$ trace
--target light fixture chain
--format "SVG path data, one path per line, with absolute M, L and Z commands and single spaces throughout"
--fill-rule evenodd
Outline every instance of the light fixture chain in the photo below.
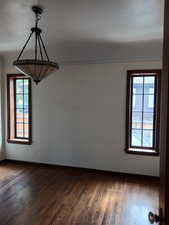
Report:
M 38 35 L 36 31 L 35 32 L 35 60 L 37 60 L 37 40 L 38 36 L 37 38 Z
M 35 27 L 38 27 L 38 24 L 41 18 L 41 15 L 38 13 L 36 13 L 35 16 L 36 16 L 35 23 Z
M 43 59 L 43 54 L 40 40 L 40 35 L 38 35 L 38 42 L 40 51 L 41 59 L 42 61 Z

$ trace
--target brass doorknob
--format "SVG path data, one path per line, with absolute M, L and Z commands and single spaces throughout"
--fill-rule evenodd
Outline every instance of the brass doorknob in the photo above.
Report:
M 160 216 L 157 215 L 151 212 L 149 212 L 148 217 L 149 221 L 151 224 L 160 222 L 161 220 Z

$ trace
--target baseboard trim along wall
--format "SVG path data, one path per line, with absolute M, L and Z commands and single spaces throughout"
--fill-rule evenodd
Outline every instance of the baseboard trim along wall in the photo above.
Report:
M 160 177 L 156 176 L 146 175 L 138 174 L 126 173 L 120 172 L 108 171 L 95 169 L 87 168 L 77 167 L 61 165 L 51 164 L 47 163 L 35 162 L 25 161 L 10 159 L 5 159 L 1 161 L 0 164 L 11 162 L 11 163 L 15 163 L 25 165 L 31 165 L 39 167 L 44 167 L 61 168 L 65 168 L 69 169 L 69 168 L 77 170 L 76 169 L 86 170 L 87 171 L 101 173 L 108 173 L 113 175 L 114 176 L 123 176 L 134 177 L 147 178 L 152 179 L 156 179 L 160 180 Z

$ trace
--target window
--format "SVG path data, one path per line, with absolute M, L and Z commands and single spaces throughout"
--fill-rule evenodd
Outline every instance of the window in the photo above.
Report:
M 126 152 L 129 153 L 141 154 L 158 155 L 159 141 L 159 124 L 160 92 L 160 82 L 161 70 L 144 70 L 142 71 L 128 71 L 127 82 L 127 97 L 126 130 Z
M 11 75 L 11 74 L 7 76 L 7 92 L 8 102 L 7 107 L 8 119 L 8 142 L 13 143 L 31 144 L 31 91 L 31 80 L 25 76 L 23 75 Z

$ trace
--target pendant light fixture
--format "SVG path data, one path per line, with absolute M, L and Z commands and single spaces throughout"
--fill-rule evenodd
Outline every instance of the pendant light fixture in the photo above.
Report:
M 32 10 L 35 14 L 35 27 L 31 27 L 31 32 L 17 59 L 17 60 L 13 62 L 13 65 L 21 72 L 26 75 L 30 76 L 34 81 L 37 84 L 44 78 L 51 74 L 53 72 L 59 69 L 59 67 L 57 63 L 50 61 L 41 35 L 42 30 L 38 27 L 38 23 L 41 17 L 42 12 L 43 14 L 43 9 L 38 6 L 34 6 L 33 5 Z M 35 43 L 34 58 L 32 59 L 20 59 L 23 53 L 33 34 L 35 34 Z

